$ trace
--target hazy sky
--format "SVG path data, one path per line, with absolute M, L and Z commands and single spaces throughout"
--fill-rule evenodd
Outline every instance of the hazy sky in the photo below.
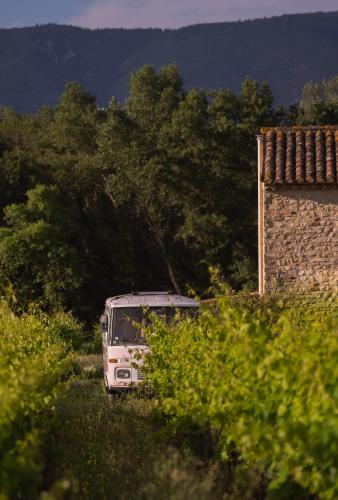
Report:
M 24 26 L 51 22 L 58 23 L 64 23 L 93 28 L 101 27 L 149 27 L 174 28 L 196 23 L 213 22 L 218 22 L 278 15 L 285 13 L 328 11 L 338 10 L 338 0 L 0 0 L 0 27 Z

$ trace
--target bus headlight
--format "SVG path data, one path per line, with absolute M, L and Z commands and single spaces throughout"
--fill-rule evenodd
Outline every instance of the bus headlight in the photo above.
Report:
M 123 369 L 121 368 L 116 370 L 116 378 L 119 379 L 124 379 L 122 380 L 130 379 L 131 377 L 131 373 L 130 369 Z

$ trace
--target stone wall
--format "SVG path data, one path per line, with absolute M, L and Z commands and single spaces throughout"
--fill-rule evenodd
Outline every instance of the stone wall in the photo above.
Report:
M 290 187 L 264 187 L 264 278 L 265 292 L 272 293 L 285 291 L 296 292 L 338 292 L 338 189 L 319 187 L 312 188 Z

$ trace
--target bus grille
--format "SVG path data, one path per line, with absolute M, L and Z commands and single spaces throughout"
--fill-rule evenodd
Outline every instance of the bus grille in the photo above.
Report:
M 132 368 L 132 381 L 140 381 L 144 380 L 144 373 L 141 368 Z

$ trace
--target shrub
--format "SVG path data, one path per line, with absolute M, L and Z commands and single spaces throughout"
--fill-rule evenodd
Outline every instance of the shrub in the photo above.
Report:
M 198 321 L 185 320 L 171 327 L 156 321 L 148 335 L 151 352 L 145 360 L 146 377 L 156 391 L 160 409 L 169 416 L 170 426 L 176 431 L 193 429 L 196 425 L 201 429 L 210 428 L 216 442 L 220 459 L 231 462 L 234 456 L 244 467 L 260 470 L 271 492 L 295 483 L 326 500 L 338 497 L 338 444 L 337 384 L 338 374 L 338 324 L 337 317 L 320 322 L 300 321 L 299 312 L 285 311 L 277 319 L 269 312 L 246 307 L 242 301 L 236 302 L 224 296 L 218 301 L 217 314 L 209 308 L 203 311 Z
M 62 311 L 55 313 L 52 317 L 46 318 L 48 322 L 48 330 L 49 334 L 57 341 L 65 342 L 70 344 L 73 349 L 79 349 L 83 345 L 84 341 L 84 334 L 83 325 L 76 320 L 71 314 Z
M 5 499 L 17 497 L 34 498 L 38 490 L 41 468 L 41 445 L 55 399 L 59 385 L 72 371 L 72 358 L 70 344 L 61 338 L 66 330 L 69 334 L 72 327 L 77 331 L 75 323 L 65 315 L 58 315 L 49 320 L 41 313 L 36 312 L 17 317 L 5 302 L 0 302 L 0 470 L 0 497 Z

